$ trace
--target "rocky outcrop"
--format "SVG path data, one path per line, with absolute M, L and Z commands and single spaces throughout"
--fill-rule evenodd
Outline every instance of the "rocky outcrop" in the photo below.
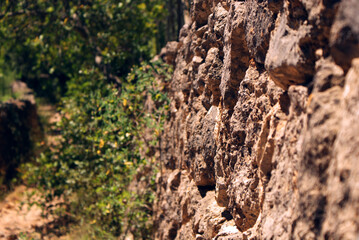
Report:
M 168 90 L 171 101 L 170 116 L 161 137 L 160 160 L 164 167 L 157 177 L 157 198 L 154 211 L 155 225 L 155 239 L 354 239 L 359 236 L 359 171 L 357 167 L 359 159 L 359 31 L 358 0 L 329 1 L 325 0 L 268 0 L 226 1 L 196 0 L 192 5 L 192 24 L 182 27 L 179 43 L 170 43 L 160 55 L 170 64 L 174 64 L 174 74 Z

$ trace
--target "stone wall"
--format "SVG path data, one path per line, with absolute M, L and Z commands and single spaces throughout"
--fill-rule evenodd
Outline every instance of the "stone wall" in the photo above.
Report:
M 170 42 L 160 55 L 175 68 L 173 78 L 169 88 L 171 100 L 170 116 L 161 139 L 160 160 L 163 167 L 157 178 L 157 198 L 154 211 L 155 239 L 356 239 L 359 235 L 359 22 L 359 0 L 251 0 L 243 1 L 193 0 L 191 12 L 192 22 L 181 29 L 179 42 Z

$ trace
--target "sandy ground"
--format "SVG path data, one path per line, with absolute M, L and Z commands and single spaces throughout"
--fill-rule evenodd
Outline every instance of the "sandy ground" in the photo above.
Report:
M 53 221 L 53 218 L 46 218 L 42 217 L 42 211 L 40 207 L 34 205 L 30 208 L 28 204 L 22 204 L 22 202 L 26 202 L 27 198 L 27 193 L 33 190 L 28 189 L 24 186 L 17 186 L 15 190 L 6 197 L 0 204 L 0 239 L 18 239 L 21 235 L 25 236 L 26 235 L 31 236 L 36 239 L 41 238 L 41 233 L 36 233 L 36 230 L 43 228 L 47 224 Z
M 53 217 L 43 217 L 41 207 L 34 205 L 30 207 L 26 202 L 28 199 L 28 195 L 33 190 L 23 186 L 17 186 L 14 191 L 7 195 L 4 200 L 0 202 L 0 240 L 27 239 L 57 239 L 49 230 L 56 221 Z M 54 106 L 48 105 L 40 105 L 38 108 L 39 115 L 45 118 L 47 122 L 51 124 L 59 121 L 60 117 Z M 50 145 L 56 144 L 56 140 L 61 136 L 51 128 L 49 129 L 45 129 L 46 143 Z M 41 143 L 45 145 L 45 142 Z

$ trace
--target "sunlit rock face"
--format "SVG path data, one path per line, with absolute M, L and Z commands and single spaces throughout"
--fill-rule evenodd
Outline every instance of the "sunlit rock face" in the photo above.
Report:
M 171 42 L 161 53 L 161 57 L 174 66 L 174 74 L 167 90 L 171 100 L 170 114 L 161 138 L 158 154 L 162 169 L 157 178 L 157 198 L 154 209 L 155 229 L 154 239 L 357 239 L 359 234 L 359 113 L 359 2 L 355 0 L 330 1 L 326 0 L 257 0 L 237 1 L 199 0 L 192 3 L 192 23 L 181 28 L 179 43 Z

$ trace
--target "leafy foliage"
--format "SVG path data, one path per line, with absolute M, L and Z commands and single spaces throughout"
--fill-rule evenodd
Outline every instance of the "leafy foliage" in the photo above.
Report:
M 78 219 L 86 218 L 91 224 L 100 226 L 105 230 L 117 235 L 130 230 L 137 238 L 148 238 L 151 232 L 150 219 L 154 183 L 153 174 L 138 176 L 143 171 L 154 172 L 153 164 L 143 158 L 145 152 L 150 159 L 151 147 L 155 147 L 168 106 L 168 100 L 156 79 L 164 80 L 170 78 L 170 68 L 161 62 L 144 63 L 139 67 L 132 67 L 150 59 L 160 48 L 165 35 L 163 20 L 166 15 L 165 0 L 5 0 L 0 2 L 0 73 L 14 73 L 14 78 L 20 78 L 41 97 L 46 97 L 51 101 L 59 103 L 62 120 L 56 125 L 62 137 L 58 143 L 48 147 L 34 163 L 28 163 L 23 167 L 24 181 L 43 190 L 44 198 L 39 203 L 46 207 L 49 201 L 59 198 L 64 205 L 63 212 L 57 214 L 70 214 Z M 143 183 L 143 191 L 133 191 L 129 185 L 134 178 Z M 142 137 L 146 128 L 153 136 L 151 143 L 145 143 Z M 145 108 L 144 104 L 149 101 L 153 102 L 153 109 Z
M 118 235 L 129 228 L 137 238 L 148 238 L 151 233 L 150 216 L 151 216 L 154 186 L 154 164 L 148 162 L 141 156 L 140 152 L 144 145 L 142 136 L 145 129 L 152 129 L 150 135 L 159 136 L 169 103 L 167 96 L 160 91 L 163 86 L 159 85 L 158 80 L 166 81 L 170 76 L 170 70 L 168 66 L 160 62 L 152 62 L 133 69 L 127 77 L 127 82 L 123 83 L 121 91 L 108 85 L 99 87 L 101 81 L 88 82 L 88 78 L 100 77 L 95 71 L 84 73 L 82 77 L 76 79 L 76 84 L 70 81 L 69 88 L 69 95 L 64 100 L 64 104 L 61 109 L 62 119 L 57 126 L 62 133 L 62 138 L 60 142 L 44 151 L 36 164 L 29 164 L 25 166 L 27 173 L 24 177 L 28 182 L 43 189 L 46 202 L 61 196 L 67 204 L 66 210 L 79 217 L 86 216 L 94 224 L 100 222 L 104 229 Z M 129 189 L 129 184 L 141 169 L 153 174 L 144 175 L 142 181 L 145 185 L 140 193 Z M 148 113 L 145 108 L 145 101 L 153 101 L 153 111 Z M 154 140 L 152 146 L 157 144 Z
M 2 47 L 0 47 L 0 102 L 4 102 L 10 99 L 10 98 L 14 98 L 18 97 L 11 90 L 11 85 L 19 76 L 17 72 L 5 61 L 5 57 L 2 50 Z
M 148 58 L 155 53 L 158 47 L 158 40 L 161 34 L 158 30 L 157 22 L 161 20 L 165 15 L 163 0 L 70 0 L 66 1 L 48 0 L 8 0 L 0 2 L 0 54 L 10 68 L 19 73 L 21 78 L 41 96 L 45 96 L 54 101 L 59 99 L 66 91 L 66 82 L 70 79 L 76 78 L 79 71 L 87 71 L 95 69 L 103 74 L 104 78 L 109 82 L 118 82 L 121 77 L 126 76 L 132 66 Z

